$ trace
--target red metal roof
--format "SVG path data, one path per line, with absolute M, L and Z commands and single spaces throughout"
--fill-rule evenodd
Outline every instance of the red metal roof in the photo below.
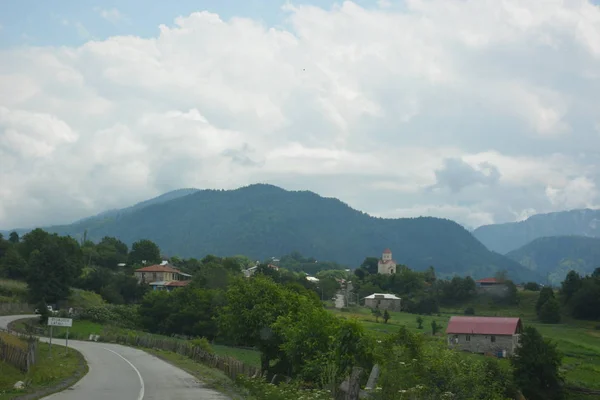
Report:
M 388 248 L 387 248 L 382 252 L 385 254 L 390 254 L 391 252 L 392 251 Z
M 172 272 L 179 273 L 180 271 L 168 265 L 153 265 L 145 267 L 136 270 L 136 272 Z
M 516 333 L 521 324 L 520 318 L 490 317 L 476 317 L 454 316 L 451 317 L 446 330 L 446 334 L 470 334 L 493 335 L 512 335 Z
M 494 278 L 482 278 L 484 279 L 477 280 L 476 283 L 503 283 Z

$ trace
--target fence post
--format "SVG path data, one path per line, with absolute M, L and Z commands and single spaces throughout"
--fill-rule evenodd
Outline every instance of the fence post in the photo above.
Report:
M 351 375 L 348 383 L 348 390 L 346 393 L 345 400 L 359 400 L 360 390 L 360 379 L 363 372 L 363 369 L 359 367 L 353 367 Z

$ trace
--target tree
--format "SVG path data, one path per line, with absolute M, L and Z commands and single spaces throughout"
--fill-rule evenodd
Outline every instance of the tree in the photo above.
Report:
M 372 315 L 375 316 L 376 320 L 376 323 L 378 323 L 378 318 L 382 316 L 381 310 L 377 307 L 377 308 L 371 310 Z
M 561 318 L 560 311 L 560 305 L 558 301 L 553 297 L 551 297 L 543 304 L 540 310 L 539 317 L 542 323 L 548 323 L 552 324 L 559 323 Z
M 376 257 L 367 257 L 363 262 L 360 267 L 367 271 L 370 274 L 377 274 L 378 272 L 378 267 L 379 259 Z
M 133 265 L 134 264 L 142 264 L 145 260 L 146 264 L 153 264 L 161 262 L 160 248 L 153 242 L 146 239 L 144 239 L 133 243 L 131 251 L 129 255 L 129 263 Z
M 96 255 L 94 263 L 102 267 L 114 270 L 118 268 L 118 264 L 125 263 L 128 261 L 128 248 L 126 244 L 117 238 L 105 236 L 95 247 Z
M 524 290 L 533 291 L 540 291 L 540 286 L 538 283 L 534 282 L 527 282 L 524 286 Z
M 417 328 L 419 329 L 423 329 L 423 323 L 424 321 L 422 317 L 420 316 L 419 315 L 416 319 L 417 324 L 418 324 Z
M 14 231 L 9 234 L 9 238 L 8 241 L 14 244 L 18 244 L 20 240 L 18 233 L 15 231 Z
M 388 321 L 391 317 L 391 316 L 387 309 L 384 312 L 383 317 L 385 325 L 386 323 L 387 325 Z
M 548 299 L 553 298 L 554 298 L 554 292 L 552 288 L 548 287 L 544 287 L 540 292 L 535 306 L 536 312 L 539 316 L 541 308 L 545 304 Z
M 3 275 L 8 278 L 13 279 L 24 279 L 27 274 L 27 263 L 16 249 L 14 246 L 9 247 L 0 261 L 0 271 L 3 271 Z
M 561 285 L 561 290 L 560 292 L 563 298 L 563 301 L 565 304 L 569 302 L 573 295 L 581 288 L 582 284 L 582 278 L 577 272 L 573 271 L 569 271 L 567 275 Z
M 261 367 L 263 371 L 271 371 L 271 360 L 277 360 L 281 355 L 281 338 L 273 328 L 273 324 L 280 316 L 298 313 L 302 304 L 299 299 L 300 294 L 282 287 L 268 277 L 262 275 L 258 275 L 249 279 L 237 278 L 229 286 L 225 296 L 227 300 L 226 305 L 221 308 L 217 317 L 219 333 L 231 340 L 234 344 L 250 346 L 256 346 L 261 353 Z M 320 305 L 320 300 L 314 298 L 310 301 Z
M 570 301 L 570 307 L 572 316 L 579 319 L 590 319 L 588 320 L 600 319 L 600 279 L 589 278 L 582 281 L 582 286 L 573 296 Z
M 80 274 L 83 266 L 81 250 L 77 241 L 70 237 L 60 237 L 56 234 L 52 235 L 47 235 L 44 241 L 40 243 L 40 247 L 31 252 L 29 260 L 29 266 L 26 279 L 29 287 L 29 292 L 31 300 L 35 303 L 43 302 L 50 303 L 68 298 L 70 292 L 70 288 Z
M 520 344 L 510 362 L 513 368 L 513 377 L 516 384 L 527 399 L 534 400 L 559 400 L 564 398 L 563 381 L 563 377 L 559 374 L 559 369 L 562 363 L 562 358 L 556 347 L 557 345 L 542 337 L 535 327 L 526 327 L 520 337 Z
M 432 333 L 433 336 L 435 336 L 437 332 L 438 332 L 441 327 L 442 326 L 438 325 L 436 321 L 434 319 L 431 323 Z

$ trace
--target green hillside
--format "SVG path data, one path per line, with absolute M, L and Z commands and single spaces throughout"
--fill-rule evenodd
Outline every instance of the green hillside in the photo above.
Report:
M 465 229 L 453 221 L 429 217 L 396 219 L 375 218 L 351 208 L 337 199 L 325 198 L 308 191 L 287 191 L 274 186 L 260 184 L 233 190 L 203 190 L 170 200 L 111 216 L 81 221 L 72 225 L 43 228 L 49 231 L 81 238 L 86 229 L 88 239 L 98 240 L 105 236 L 115 236 L 129 244 L 144 237 L 156 242 L 165 254 L 183 257 L 201 257 L 207 254 L 223 256 L 242 254 L 258 259 L 288 254 L 295 250 L 320 260 L 330 260 L 353 267 L 358 266 L 366 256 L 379 256 L 384 248 L 390 247 L 397 262 L 422 270 L 432 265 L 440 275 L 469 274 L 477 278 L 492 275 L 499 270 L 507 270 L 510 277 L 516 280 L 536 279 L 535 274 L 503 256 L 489 251 Z
M 473 235 L 487 247 L 491 250 L 504 254 L 517 249 L 536 239 L 544 237 L 574 235 L 592 237 L 600 237 L 600 210 L 582 209 L 534 215 L 523 221 L 510 223 L 486 225 L 473 230 Z
M 518 249 L 507 254 L 507 257 L 518 262 L 525 267 L 537 272 L 542 276 L 546 276 L 550 282 L 557 285 L 561 283 L 569 271 L 573 270 L 583 275 L 591 274 L 595 268 L 600 267 L 600 239 L 580 236 L 556 236 L 554 237 L 546 237 L 537 239 L 526 245 Z

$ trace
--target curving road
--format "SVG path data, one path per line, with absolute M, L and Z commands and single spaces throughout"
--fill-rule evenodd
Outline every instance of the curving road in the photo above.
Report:
M 102 400 L 106 399 L 133 400 L 196 400 L 200 399 L 213 400 L 225 400 L 227 397 L 211 389 L 205 388 L 202 383 L 191 375 L 143 351 L 124 346 L 113 344 L 69 340 L 69 346 L 81 352 L 88 363 L 89 371 L 80 381 L 67 390 L 48 396 L 43 399 L 62 400 Z M 17 316 L 0 316 L 0 327 L 5 328 L 11 321 L 34 316 L 27 315 Z M 64 345 L 64 340 L 58 338 L 57 343 Z

